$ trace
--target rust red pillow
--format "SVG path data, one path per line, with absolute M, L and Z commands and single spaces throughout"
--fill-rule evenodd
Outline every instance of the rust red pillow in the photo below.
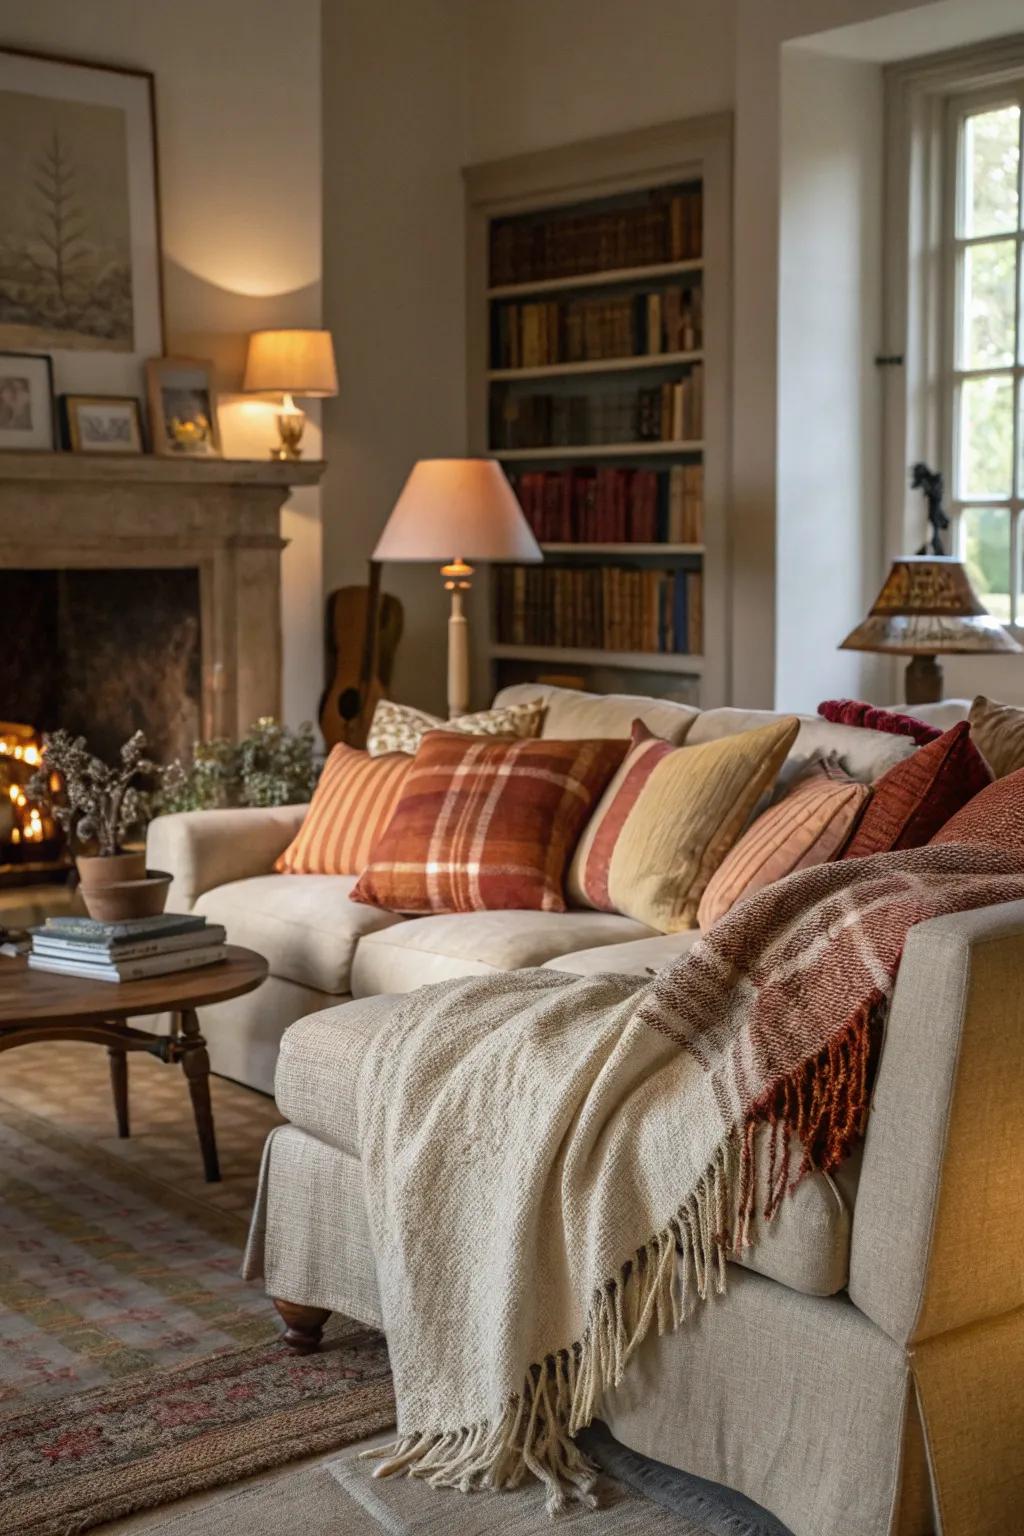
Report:
M 962 843 L 989 844 L 1011 849 L 1024 849 L 1024 769 L 1020 769 L 991 783 L 956 813 L 931 839 L 932 844 Z
M 872 796 L 843 858 L 857 858 L 894 850 L 923 846 L 972 798 L 992 782 L 991 772 L 971 740 L 968 723 L 964 720 L 893 767 L 874 784 Z
M 920 747 L 940 738 L 942 733 L 940 729 L 907 714 L 885 710 L 861 701 L 839 699 L 821 702 L 818 707 L 818 714 L 830 722 L 860 727 L 892 734 L 910 736 Z

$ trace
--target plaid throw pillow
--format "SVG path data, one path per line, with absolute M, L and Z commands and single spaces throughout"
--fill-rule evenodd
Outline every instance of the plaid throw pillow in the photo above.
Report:
M 606 740 L 549 741 L 545 740 L 500 741 L 440 731 L 428 733 L 418 751 L 389 826 L 372 851 L 370 862 L 350 897 L 355 900 L 402 913 L 455 912 L 506 909 L 565 911 L 563 880 L 568 858 L 595 804 L 626 752 L 627 742 Z
M 368 862 L 372 846 L 388 824 L 413 761 L 411 756 L 398 754 L 372 759 L 365 753 L 340 744 L 332 749 L 313 795 L 309 810 L 295 839 L 275 863 L 275 871 L 286 874 L 360 874 Z

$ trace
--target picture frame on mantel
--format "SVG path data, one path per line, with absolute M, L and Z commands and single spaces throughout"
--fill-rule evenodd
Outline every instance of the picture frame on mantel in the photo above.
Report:
M 80 395 L 128 395 L 136 392 L 142 362 L 165 349 L 154 76 L 151 72 L 0 46 L 0 139 L 6 151 L 0 159 L 0 349 L 45 351 L 51 355 L 58 392 Z
M 144 452 L 140 399 L 132 396 L 93 396 L 64 394 L 60 397 L 59 408 L 62 447 L 76 453 L 129 454 L 137 455 Z
M 49 356 L 30 353 L 0 351 L 0 451 L 52 451 L 56 446 L 56 438 L 52 366 Z
M 171 457 L 209 458 L 221 456 L 217 395 L 214 387 L 212 363 L 201 359 L 162 357 L 149 360 L 146 365 L 147 389 L 152 449 L 155 454 Z

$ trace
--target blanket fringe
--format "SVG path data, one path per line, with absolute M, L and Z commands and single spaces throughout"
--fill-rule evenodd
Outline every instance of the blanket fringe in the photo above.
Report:
M 575 1446 L 574 1436 L 593 1421 L 604 1393 L 619 1386 L 631 1356 L 654 1325 L 660 1335 L 678 1329 L 700 1301 L 726 1290 L 728 1256 L 750 1244 L 757 1197 L 755 1134 L 760 1123 L 769 1123 L 767 1195 L 762 1214 L 770 1222 L 784 1199 L 814 1167 L 834 1168 L 862 1133 L 867 1111 L 873 1005 L 862 1010 L 820 1056 L 773 1085 L 771 1093 L 751 1108 L 739 1130 L 727 1136 L 692 1192 L 666 1224 L 592 1298 L 582 1339 L 531 1367 L 521 1393 L 510 1400 L 498 1419 L 445 1432 L 407 1435 L 362 1455 L 381 1461 L 373 1475 L 381 1477 L 402 1473 L 467 1493 L 480 1488 L 515 1488 L 531 1472 L 545 1487 L 547 1513 L 554 1515 L 571 1499 L 595 1507 L 596 1466 Z M 791 1140 L 795 1134 L 802 1144 L 804 1157 L 791 1178 Z

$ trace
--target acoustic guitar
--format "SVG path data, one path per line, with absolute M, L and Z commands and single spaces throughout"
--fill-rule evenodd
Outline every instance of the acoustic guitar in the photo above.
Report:
M 403 628 L 403 610 L 398 598 L 380 591 L 380 564 L 370 561 L 368 586 L 347 586 L 330 593 L 326 609 L 326 644 L 329 680 L 319 704 L 319 724 L 328 748 L 341 742 L 355 748 L 365 747 L 374 709 L 389 689 L 394 659 Z

